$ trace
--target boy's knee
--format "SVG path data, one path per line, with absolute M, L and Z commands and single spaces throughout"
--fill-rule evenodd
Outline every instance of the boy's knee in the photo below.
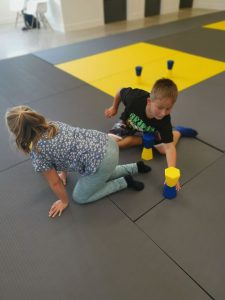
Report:
M 161 147 L 155 147 L 155 148 L 161 155 L 165 155 L 165 150 L 163 146 Z

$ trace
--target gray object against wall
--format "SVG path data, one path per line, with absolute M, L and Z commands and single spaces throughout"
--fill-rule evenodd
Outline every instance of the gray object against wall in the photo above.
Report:
M 156 15 L 159 15 L 160 13 L 160 6 L 161 0 L 146 0 L 145 3 L 145 17 Z
M 126 20 L 126 0 L 104 0 L 104 17 L 105 23 L 109 23 L 119 21 Z

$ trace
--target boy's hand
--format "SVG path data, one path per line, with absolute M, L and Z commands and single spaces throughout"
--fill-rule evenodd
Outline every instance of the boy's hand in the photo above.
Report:
M 176 190 L 179 191 L 180 191 L 181 187 L 179 180 L 176 185 Z
M 110 108 L 106 109 L 105 110 L 105 117 L 110 118 L 116 115 L 117 113 L 117 109 L 112 106 Z
M 68 205 L 70 203 L 65 203 L 61 201 L 63 200 L 59 200 L 55 201 L 51 207 L 51 208 L 49 212 L 49 217 L 61 216 L 61 215 L 63 211 Z

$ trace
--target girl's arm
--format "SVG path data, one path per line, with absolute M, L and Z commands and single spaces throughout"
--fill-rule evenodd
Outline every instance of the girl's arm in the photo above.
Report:
M 60 216 L 63 210 L 68 206 L 69 202 L 69 198 L 66 190 L 56 170 L 53 168 L 42 173 L 48 182 L 49 185 L 52 190 L 59 199 L 53 204 L 49 212 L 49 216 L 54 217 L 57 215 L 59 215 Z
M 66 185 L 67 172 L 63 171 L 59 171 L 61 172 L 57 172 L 59 177 L 60 177 L 61 180 L 64 186 Z

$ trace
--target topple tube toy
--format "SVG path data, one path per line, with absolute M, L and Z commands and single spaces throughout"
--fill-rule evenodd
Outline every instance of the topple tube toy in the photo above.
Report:
M 176 189 L 176 185 L 180 177 L 180 170 L 176 168 L 172 167 L 170 167 L 165 169 L 165 182 L 163 192 L 163 196 L 167 199 L 172 199 L 176 197 L 177 193 Z
M 153 153 L 152 148 L 154 144 L 154 135 L 150 133 L 144 133 L 143 138 L 143 146 L 144 144 L 141 157 L 144 160 L 151 160 L 153 157 Z

